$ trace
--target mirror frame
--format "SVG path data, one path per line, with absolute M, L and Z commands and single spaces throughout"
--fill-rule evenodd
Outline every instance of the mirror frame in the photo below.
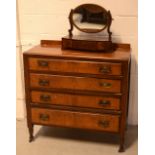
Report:
M 110 11 L 108 11 L 104 8 L 96 4 L 83 4 L 78 6 L 74 9 L 71 9 L 69 16 L 70 29 L 68 30 L 69 32 L 69 36 L 72 37 L 73 35 L 72 30 L 73 32 L 73 27 L 76 27 L 79 31 L 87 33 L 97 33 L 102 31 L 106 29 L 107 27 L 107 32 L 109 36 L 108 40 L 111 41 L 111 37 L 112 33 L 110 30 L 110 28 L 112 21 L 112 17 Z M 90 31 L 88 30 L 87 32 L 87 29 L 83 30 L 76 25 L 73 19 L 73 15 L 76 9 L 78 9 L 83 6 L 84 6 L 87 5 L 93 5 L 99 7 L 104 11 L 102 12 L 105 12 L 107 16 L 107 25 L 105 25 L 101 30 L 100 28 L 97 32 L 97 30 L 93 32 L 94 31 Z

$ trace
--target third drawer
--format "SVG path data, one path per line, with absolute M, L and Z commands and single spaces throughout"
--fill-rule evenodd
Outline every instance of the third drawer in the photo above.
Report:
M 74 106 L 80 107 L 93 108 L 106 109 L 115 110 L 119 110 L 120 108 L 120 99 L 119 97 L 107 96 L 98 96 L 94 95 L 92 96 L 86 95 L 72 94 L 64 93 L 48 92 L 36 91 L 32 91 L 31 94 L 31 100 L 33 103 L 34 104 L 38 103 L 43 105 L 46 104 L 57 105 Z

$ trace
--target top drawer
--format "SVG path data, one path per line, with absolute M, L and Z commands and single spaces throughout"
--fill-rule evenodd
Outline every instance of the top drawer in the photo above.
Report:
M 122 75 L 122 68 L 121 63 L 102 62 L 81 61 L 73 60 L 65 60 L 55 59 L 37 58 L 29 58 L 29 66 L 30 70 L 41 71 L 61 72 L 72 73 L 77 73 L 90 74 L 107 75 Z

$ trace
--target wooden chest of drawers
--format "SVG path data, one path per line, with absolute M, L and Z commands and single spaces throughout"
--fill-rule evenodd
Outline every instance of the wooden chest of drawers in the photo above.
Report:
M 125 130 L 127 121 L 129 82 L 130 58 L 130 46 L 127 44 L 119 44 L 117 50 L 112 53 L 97 53 L 68 50 L 61 50 L 61 41 L 53 41 L 53 47 L 47 47 L 37 46 L 24 53 L 24 62 L 25 84 L 25 90 L 27 113 L 27 120 L 31 142 L 33 139 L 33 125 L 40 125 L 57 126 L 75 128 L 94 130 L 115 133 L 120 135 L 120 147 L 119 151 L 123 151 L 124 149 Z

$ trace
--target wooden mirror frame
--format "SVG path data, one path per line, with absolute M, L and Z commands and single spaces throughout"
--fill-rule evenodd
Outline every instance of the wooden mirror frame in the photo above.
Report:
M 83 4 L 79 6 L 74 9 L 71 9 L 69 16 L 70 29 L 68 30 L 69 34 L 69 37 L 72 37 L 73 35 L 72 30 L 73 32 L 73 28 L 74 26 L 79 30 L 86 33 L 97 33 L 102 31 L 106 29 L 107 28 L 108 37 L 108 41 L 111 41 L 111 37 L 112 33 L 110 30 L 110 28 L 112 21 L 112 17 L 110 11 L 108 11 L 104 8 L 98 5 L 94 4 Z M 93 31 L 95 32 L 91 31 L 83 30 L 78 27 L 75 23 L 73 19 L 73 15 L 76 9 L 78 9 L 83 6 L 84 6 L 87 5 L 92 5 L 102 8 L 103 12 L 105 12 L 107 16 L 107 25 L 106 25 L 101 29 L 97 30 L 99 31 Z

